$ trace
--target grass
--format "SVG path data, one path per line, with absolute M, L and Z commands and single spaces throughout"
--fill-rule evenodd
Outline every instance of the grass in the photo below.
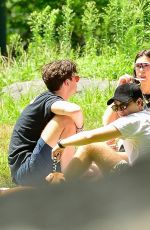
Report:
M 102 125 L 102 117 L 104 112 L 106 108 L 106 102 L 108 99 L 112 94 L 113 87 L 110 89 L 108 88 L 104 90 L 100 90 L 99 88 L 90 88 L 76 95 L 70 100 L 80 105 L 83 111 L 85 122 L 84 122 L 86 130 L 87 129 L 91 129 L 99 127 Z
M 7 156 L 8 148 L 10 137 L 12 130 L 13 126 L 7 125 L 0 125 L 0 187 L 12 187 L 13 185 L 12 180 L 11 182 L 10 172 L 8 164 Z

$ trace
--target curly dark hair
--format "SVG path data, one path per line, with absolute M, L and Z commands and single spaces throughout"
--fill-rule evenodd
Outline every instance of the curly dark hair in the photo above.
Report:
M 73 62 L 69 60 L 62 60 L 58 61 L 54 61 L 43 66 L 42 71 L 42 78 L 48 89 L 52 92 L 54 92 L 60 89 L 61 86 L 66 79 L 71 79 L 72 75 L 77 73 L 77 71 L 76 64 Z
M 145 56 L 149 58 L 150 58 L 150 50 L 143 50 L 138 53 L 137 54 L 135 58 L 135 63 L 137 59 L 141 57 Z M 133 74 L 135 78 L 136 76 L 136 72 L 134 68 L 134 73 Z

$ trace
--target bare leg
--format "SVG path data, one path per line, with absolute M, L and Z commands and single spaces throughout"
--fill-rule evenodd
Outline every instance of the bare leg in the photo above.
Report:
M 57 115 L 46 125 L 46 126 L 41 135 L 42 138 L 49 146 L 54 147 L 59 139 L 62 139 L 72 135 L 76 133 L 76 128 L 74 123 L 72 119 L 67 116 Z M 74 147 L 67 147 L 64 152 L 61 159 L 61 168 L 63 172 L 64 170 L 74 155 L 75 149 Z
M 94 144 L 84 145 L 86 146 L 79 147 L 72 160 L 69 164 L 65 171 L 65 177 L 68 181 L 68 179 L 79 178 L 89 167 L 93 161 L 97 164 L 97 166 L 101 169 L 103 173 L 105 173 L 111 170 L 113 167 L 115 165 L 124 158 L 121 157 L 121 156 L 105 143 L 92 143 Z

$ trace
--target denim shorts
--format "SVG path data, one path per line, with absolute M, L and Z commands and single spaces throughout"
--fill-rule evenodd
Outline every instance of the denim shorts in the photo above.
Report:
M 45 178 L 47 175 L 53 171 L 53 161 L 51 158 L 52 147 L 51 147 L 41 138 L 40 138 L 37 143 L 32 153 L 28 155 L 28 156 L 24 162 L 21 165 L 17 171 L 16 176 L 15 174 L 14 179 L 15 183 L 22 185 L 33 185 L 46 183 Z M 60 163 L 58 163 L 57 166 L 56 171 L 60 172 L 61 170 Z

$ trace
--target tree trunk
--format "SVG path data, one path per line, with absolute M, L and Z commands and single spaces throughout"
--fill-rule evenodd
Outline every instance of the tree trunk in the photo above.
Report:
M 5 0 L 0 0 L 0 47 L 1 53 L 3 56 L 7 56 L 6 45 L 6 9 Z

